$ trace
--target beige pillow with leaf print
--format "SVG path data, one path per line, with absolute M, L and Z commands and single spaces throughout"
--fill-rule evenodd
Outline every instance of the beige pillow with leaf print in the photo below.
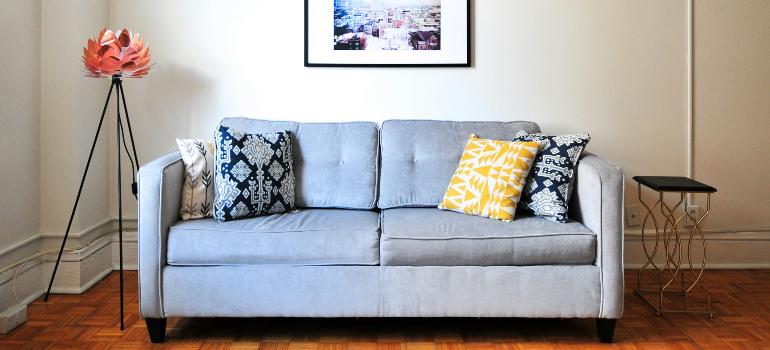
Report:
M 213 204 L 215 195 L 214 188 L 214 175 L 213 177 L 215 145 L 214 141 L 198 139 L 176 139 L 185 167 L 185 179 L 182 192 L 182 197 L 180 213 L 182 220 L 198 219 L 212 217 Z

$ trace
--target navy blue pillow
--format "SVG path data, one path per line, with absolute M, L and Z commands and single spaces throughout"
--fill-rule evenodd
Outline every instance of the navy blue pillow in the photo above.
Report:
M 293 169 L 292 146 L 292 134 L 288 131 L 260 134 L 250 134 L 220 125 L 215 134 L 216 151 L 215 166 L 216 177 L 215 182 L 214 219 L 219 222 L 230 221 L 238 218 L 288 212 L 294 209 L 295 197 L 295 178 Z
M 567 221 L 568 203 L 574 172 L 581 153 L 590 140 L 590 136 L 586 133 L 555 136 L 532 134 L 520 131 L 512 141 L 541 141 L 540 148 L 527 179 L 518 207 L 533 215 L 545 218 L 552 221 L 563 223 Z

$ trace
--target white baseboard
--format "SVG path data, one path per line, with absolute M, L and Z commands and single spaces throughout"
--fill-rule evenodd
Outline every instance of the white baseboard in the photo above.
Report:
M 11 308 L 17 304 L 17 296 L 20 303 L 22 303 L 43 289 L 43 278 L 42 269 L 43 259 L 36 259 L 28 262 L 20 269 L 16 268 L 11 269 L 0 275 L 0 314 Z M 14 284 L 14 274 L 16 276 Z
M 770 253 L 770 232 L 763 230 L 761 231 L 731 231 L 705 232 L 706 244 L 706 269 L 770 269 Z M 625 249 L 624 253 L 625 269 L 640 269 L 648 260 L 642 245 L 642 237 L 640 232 L 625 232 Z M 702 265 L 704 252 L 700 237 L 697 233 L 692 246 L 692 258 L 693 266 L 698 270 Z M 647 234 L 645 238 L 648 253 L 652 255 L 655 245 L 655 236 Z M 666 255 L 662 239 L 659 243 L 659 249 L 653 262 L 663 263 L 662 257 Z M 687 242 L 684 240 L 682 255 L 685 265 L 689 267 Z M 670 249 L 674 248 L 674 242 L 670 241 Z M 688 230 L 685 235 L 689 236 L 690 232 Z
M 65 247 L 75 247 L 83 244 L 105 232 L 113 229 L 117 227 L 116 219 L 107 219 L 103 221 L 85 229 L 81 232 L 71 232 L 67 235 L 67 239 Z M 61 247 L 62 241 L 65 235 L 65 232 L 46 232 L 38 235 L 41 243 L 41 250 L 46 250 L 55 249 L 58 251 Z
M 123 239 L 123 270 L 138 270 L 138 232 L 124 232 Z M 119 270 L 120 266 L 119 239 L 118 235 L 113 235 L 111 247 L 112 251 L 112 266 L 114 270 Z
M 29 256 L 51 249 L 57 251 L 29 261 L 19 268 L 12 268 L 0 275 L 0 334 L 4 334 L 26 321 L 26 306 L 38 298 L 46 292 L 64 234 L 42 233 L 0 252 L 0 267 L 8 266 Z M 111 272 L 119 269 L 118 236 L 116 232 L 95 240 L 82 249 L 63 252 L 51 292 L 59 294 L 81 294 L 100 281 Z M 136 270 L 138 265 L 138 235 L 135 229 L 137 219 L 124 219 L 123 250 L 123 270 Z M 80 233 L 69 233 L 66 247 L 76 247 L 82 245 L 108 231 L 117 228 L 117 219 L 110 219 L 91 227 Z M 14 295 L 14 274 L 16 274 Z
M 111 245 L 112 241 L 110 235 L 99 239 L 82 250 L 70 252 L 64 252 L 61 259 L 51 291 L 52 293 L 73 294 L 81 294 L 112 271 Z M 51 276 L 57 258 L 56 254 L 50 254 L 46 256 L 44 268 L 44 276 Z

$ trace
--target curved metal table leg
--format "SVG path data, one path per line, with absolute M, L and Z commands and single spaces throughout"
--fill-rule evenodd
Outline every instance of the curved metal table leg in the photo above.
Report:
M 656 316 L 660 316 L 663 312 L 680 313 L 707 313 L 711 318 L 715 317 L 710 306 L 711 298 L 709 290 L 702 284 L 702 276 L 706 266 L 706 243 L 705 236 L 701 228 L 701 223 L 710 212 L 710 197 L 711 193 L 707 193 L 707 203 L 706 212 L 697 220 L 686 211 L 678 217 L 676 211 L 684 201 L 686 209 L 689 203 L 684 192 L 679 192 L 680 200 L 673 206 L 667 205 L 664 199 L 664 192 L 659 192 L 659 199 L 651 206 L 644 202 L 641 195 L 641 184 L 638 183 L 639 201 L 647 210 L 641 228 L 642 244 L 647 261 L 638 271 L 637 288 L 632 292 L 647 302 L 655 311 Z M 688 310 L 688 295 L 698 285 L 707 295 L 706 310 Z M 685 298 L 681 309 L 664 309 L 664 293 L 679 293 Z M 658 289 L 642 289 L 642 273 L 646 270 L 658 272 Z M 703 257 L 700 268 L 696 270 L 693 260 L 693 240 L 699 238 L 702 243 L 703 249 Z M 649 219 L 655 232 L 655 245 L 651 252 L 647 246 L 647 238 L 646 229 Z M 678 225 L 686 217 L 693 222 L 694 226 L 688 235 L 679 232 Z M 665 261 L 662 265 L 657 264 L 654 260 L 660 248 L 662 242 Z M 660 211 L 666 221 L 661 228 L 654 214 L 656 207 L 660 207 Z M 688 269 L 694 280 L 691 284 L 686 284 L 685 275 Z M 685 239 L 687 246 L 687 261 L 682 257 Z M 648 299 L 645 294 L 657 296 L 657 304 Z M 663 276 L 667 270 L 669 275 L 666 280 Z

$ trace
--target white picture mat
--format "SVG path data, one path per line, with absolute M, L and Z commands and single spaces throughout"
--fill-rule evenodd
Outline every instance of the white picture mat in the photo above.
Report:
M 420 50 L 408 51 L 386 50 L 334 50 L 333 40 L 334 36 L 334 0 L 308 0 L 308 31 L 307 35 L 308 63 L 313 64 L 466 64 L 468 59 L 467 51 L 468 37 L 468 23 L 467 4 L 469 0 L 441 0 L 441 50 Z

